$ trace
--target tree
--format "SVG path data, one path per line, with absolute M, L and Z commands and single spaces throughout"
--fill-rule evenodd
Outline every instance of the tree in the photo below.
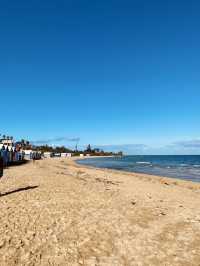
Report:
M 90 143 L 87 147 L 86 152 L 91 153 L 92 151 Z

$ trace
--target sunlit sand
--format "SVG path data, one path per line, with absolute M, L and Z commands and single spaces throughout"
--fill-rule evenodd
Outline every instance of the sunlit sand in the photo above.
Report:
M 200 241 L 200 184 L 146 175 L 120 172 L 112 170 L 96 169 L 77 165 L 72 159 L 59 159 L 46 159 L 7 169 L 4 176 L 0 181 L 0 265 L 89 265 L 199 265 L 200 257 L 199 245 Z

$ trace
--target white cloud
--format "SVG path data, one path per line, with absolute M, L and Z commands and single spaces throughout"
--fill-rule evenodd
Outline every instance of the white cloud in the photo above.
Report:
M 199 149 L 200 147 L 200 139 L 195 139 L 191 140 L 179 141 L 172 144 L 179 147 L 188 148 L 193 148 L 197 149 L 195 148 Z

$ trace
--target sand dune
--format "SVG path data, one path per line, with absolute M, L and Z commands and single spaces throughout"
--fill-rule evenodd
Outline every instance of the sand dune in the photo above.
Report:
M 20 166 L 9 168 L 0 182 L 0 265 L 74 265 L 155 265 L 200 265 L 200 185 L 189 182 L 152 176 L 119 172 L 112 170 L 89 168 L 77 165 L 74 161 L 65 159 L 49 159 Z

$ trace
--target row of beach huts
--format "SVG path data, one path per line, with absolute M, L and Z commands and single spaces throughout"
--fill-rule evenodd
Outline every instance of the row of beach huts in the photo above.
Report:
M 34 160 L 39 160 L 43 158 L 48 158 L 57 157 L 68 158 L 73 156 L 73 154 L 71 153 L 59 153 L 45 152 L 43 153 L 39 151 L 35 151 L 31 149 L 25 149 L 21 143 L 20 142 L 16 142 L 16 144 L 13 140 L 9 139 L 0 139 L 0 157 L 2 158 L 4 167 L 14 164 L 19 164 L 25 161 Z M 84 157 L 85 155 L 80 153 L 80 157 Z M 89 156 L 89 153 L 88 155 L 85 156 Z
M 18 164 L 23 162 L 26 160 L 38 160 L 42 158 L 42 154 L 40 151 L 36 151 L 28 150 L 24 149 L 20 142 L 16 142 L 16 143 L 11 139 L 1 139 L 0 142 L 0 156 L 3 162 L 4 167 L 14 164 Z
M 72 153 L 56 153 L 48 152 L 44 152 L 43 155 L 44 158 L 58 157 L 69 158 L 75 155 Z M 81 157 L 89 157 L 92 155 L 88 154 L 86 154 L 82 153 L 78 155 Z
M 0 155 L 3 160 L 3 165 L 6 166 L 10 165 L 24 162 L 26 160 L 38 160 L 42 158 L 42 156 L 41 152 L 35 151 L 29 151 L 23 150 L 17 147 L 13 146 L 8 146 L 0 144 Z
M 14 164 L 21 163 L 25 161 L 34 160 L 39 160 L 43 158 L 61 157 L 63 158 L 72 157 L 72 154 L 70 153 L 64 153 L 56 154 L 48 152 L 43 153 L 43 154 L 39 151 L 28 150 L 24 150 L 14 146 L 9 146 L 0 144 L 0 156 L 3 160 L 3 163 L 4 167 Z

